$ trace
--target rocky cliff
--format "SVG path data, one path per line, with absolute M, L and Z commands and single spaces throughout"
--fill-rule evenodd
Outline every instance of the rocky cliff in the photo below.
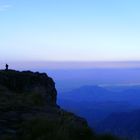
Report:
M 25 71 L 21 72 L 12 70 L 0 70 L 0 140 L 118 140 L 110 135 L 102 136 L 95 136 L 91 130 L 88 126 L 86 121 L 84 119 L 77 116 L 62 109 L 56 104 L 57 94 L 54 81 L 44 73 L 40 73 L 36 72 L 36 73 L 29 71 Z
M 5 71 L 0 71 L 0 84 L 1 88 L 9 90 L 10 92 L 19 93 L 38 93 L 45 99 L 47 104 L 56 105 L 56 99 L 57 93 L 55 88 L 55 84 L 52 78 L 48 77 L 47 74 L 43 73 L 37 73 L 39 72 L 34 73 L 30 71 L 26 71 L 20 72 L 12 70 L 7 70 L 9 71 L 3 70 Z
M 57 91 L 56 93 L 55 85 L 54 81 L 44 73 L 35 73 L 28 71 L 21 72 L 12 70 L 1 70 L 0 73 L 0 140 L 45 140 L 49 139 L 54 140 L 89 140 L 93 138 L 93 135 L 87 124 L 85 120 L 61 109 L 56 103 Z

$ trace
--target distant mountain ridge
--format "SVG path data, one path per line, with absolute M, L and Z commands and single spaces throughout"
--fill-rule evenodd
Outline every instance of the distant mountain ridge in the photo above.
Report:
M 104 88 L 100 87 L 96 85 L 92 85 L 94 86 L 83 86 L 81 87 L 68 92 L 62 93 L 59 94 L 59 97 L 66 99 L 78 99 L 78 101 L 81 100 L 86 100 L 88 101 L 93 100 L 91 101 L 98 100 L 96 101 L 101 100 L 105 100 L 103 99 L 108 98 L 112 97 L 112 96 L 114 93 Z
M 72 100 L 78 99 L 79 102 L 81 100 L 86 101 L 121 101 L 128 102 L 126 101 L 133 102 L 134 99 L 136 104 L 140 99 L 140 88 L 136 88 L 132 89 L 130 88 L 129 90 L 129 88 L 122 91 L 115 92 L 115 91 L 110 90 L 107 88 L 96 85 L 89 85 L 86 86 L 83 86 L 79 88 L 71 90 L 72 91 L 61 93 L 59 93 L 59 98 L 63 99 L 67 99 Z
M 59 104 L 64 108 L 68 110 L 70 110 L 81 116 L 85 117 L 90 125 L 92 127 L 96 130 L 101 133 L 110 133 L 121 136 L 130 138 L 130 140 L 139 140 L 140 138 L 140 134 L 139 136 L 140 130 L 140 99 L 140 89 L 138 86 L 133 88 L 134 87 L 129 87 L 122 90 L 121 91 L 117 90 L 117 92 L 111 90 L 107 88 L 94 85 L 95 86 L 84 86 L 77 89 L 72 90 L 72 91 L 59 94 L 58 98 L 59 100 Z

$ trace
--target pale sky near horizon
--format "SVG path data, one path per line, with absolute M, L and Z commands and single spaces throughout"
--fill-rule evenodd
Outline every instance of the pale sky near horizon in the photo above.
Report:
M 0 60 L 5 61 L 15 61 L 19 60 L 32 61 L 68 61 L 103 61 L 140 60 L 140 0 L 0 0 Z

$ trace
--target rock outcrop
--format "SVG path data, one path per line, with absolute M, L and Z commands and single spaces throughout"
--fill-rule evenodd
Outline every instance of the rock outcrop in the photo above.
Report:
M 56 99 L 57 93 L 55 88 L 55 84 L 52 78 L 48 77 L 46 73 L 37 73 L 39 72 L 34 73 L 30 71 L 26 71 L 20 72 L 12 70 L 7 70 L 9 71 L 3 70 L 5 71 L 0 71 L 0 86 L 10 91 L 10 92 L 19 93 L 38 93 L 45 99 L 47 104 L 54 105 L 56 105 Z
M 0 74 L 0 140 L 45 140 L 49 139 L 54 140 L 89 140 L 93 138 L 93 135 L 87 124 L 85 120 L 61 109 L 56 103 L 57 94 L 54 81 L 44 73 L 35 73 L 28 71 L 21 72 L 12 70 L 2 71 L 1 69 Z

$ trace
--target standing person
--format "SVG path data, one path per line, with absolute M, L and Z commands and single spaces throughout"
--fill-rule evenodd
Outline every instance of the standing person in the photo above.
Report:
M 4 70 L 8 70 L 9 65 L 7 64 L 5 65 L 6 69 Z

